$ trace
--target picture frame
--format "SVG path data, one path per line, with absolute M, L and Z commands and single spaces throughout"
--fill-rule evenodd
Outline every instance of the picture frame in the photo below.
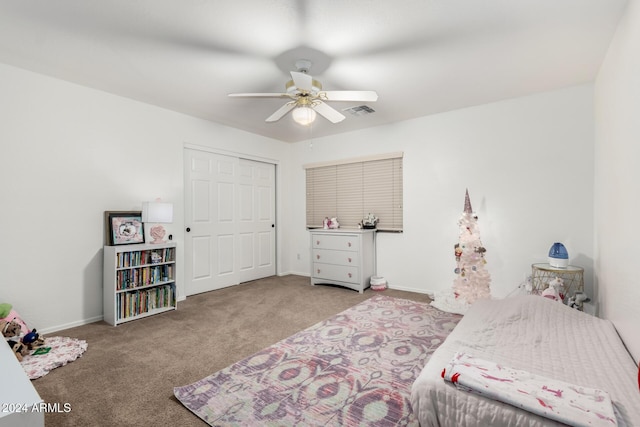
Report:
M 107 236 L 107 241 L 110 246 L 133 244 L 140 244 L 145 242 L 144 225 L 142 221 L 142 215 L 141 211 L 105 211 L 105 217 Z

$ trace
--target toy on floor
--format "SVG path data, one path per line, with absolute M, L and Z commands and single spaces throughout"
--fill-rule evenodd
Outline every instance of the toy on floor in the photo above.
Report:
M 9 340 L 7 342 L 14 352 L 18 360 L 18 361 L 22 362 L 24 355 L 25 357 L 28 353 L 29 355 L 29 350 L 27 346 L 18 341 Z
M 24 355 L 28 354 L 29 350 L 26 345 L 23 344 L 20 339 L 22 329 L 19 323 L 13 320 L 11 321 L 2 320 L 0 323 L 0 328 L 3 336 L 16 355 L 17 359 L 20 361 L 22 361 Z
M 560 277 L 556 277 L 548 283 L 548 287 L 542 292 L 541 296 L 548 298 L 555 301 L 562 302 L 564 301 L 564 294 L 563 296 L 564 284 L 563 279 L 559 278 Z
M 583 303 L 591 301 L 589 300 L 591 299 L 587 297 L 587 295 L 582 292 L 576 292 L 575 296 L 570 297 L 568 301 L 568 306 L 576 309 L 582 311 L 583 307 Z
M 39 355 L 43 355 L 48 353 L 51 351 L 51 347 L 40 347 L 34 351 L 31 355 L 34 356 Z
M 22 333 L 22 327 L 17 321 L 13 320 L 9 321 L 5 320 L 0 320 L 0 329 L 4 338 L 8 340 L 14 337 L 18 339 Z
M 21 319 L 20 315 L 13 309 L 11 304 L 7 303 L 0 303 L 0 321 L 6 321 L 8 322 L 13 320 L 20 324 L 23 331 L 28 332 L 29 330 L 26 324 Z
M 28 347 L 29 351 L 30 350 L 36 349 L 44 346 L 44 338 L 40 336 L 36 329 L 32 330 L 23 336 L 21 342 Z
M 0 329 L 4 338 L 9 344 L 14 351 L 19 361 L 32 350 L 42 347 L 45 343 L 45 339 L 38 333 L 36 329 L 29 330 L 24 322 L 19 317 L 17 313 L 13 310 L 11 305 L 3 302 L 0 306 L 0 314 L 4 315 L 4 318 L 0 317 Z

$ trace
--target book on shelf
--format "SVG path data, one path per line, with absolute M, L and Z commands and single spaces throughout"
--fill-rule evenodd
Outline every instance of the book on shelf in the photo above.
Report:
M 166 308 L 175 306 L 175 285 L 168 284 L 149 289 L 135 291 L 118 294 L 117 299 L 117 311 L 118 319 L 124 319 L 146 313 L 156 309 Z
M 174 266 L 166 263 L 165 265 L 152 267 L 150 266 L 116 271 L 116 289 L 119 290 L 132 289 L 138 287 L 156 284 L 171 281 L 174 279 Z
M 175 248 L 159 248 L 161 249 L 145 250 L 136 250 L 128 252 L 121 252 L 117 254 L 116 261 L 116 268 L 125 268 L 141 266 L 149 264 L 154 264 L 170 262 L 175 262 Z

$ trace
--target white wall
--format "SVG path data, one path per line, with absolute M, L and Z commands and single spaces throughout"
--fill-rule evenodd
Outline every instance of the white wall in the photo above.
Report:
M 0 302 L 12 302 L 29 323 L 45 333 L 102 317 L 102 270 L 103 214 L 104 210 L 137 210 L 141 201 L 158 197 L 175 203 L 175 223 L 167 227 L 179 245 L 184 241 L 182 148 L 186 142 L 278 160 L 278 273 L 309 274 L 309 241 L 305 227 L 304 163 L 397 151 L 405 152 L 405 233 L 379 235 L 378 273 L 386 277 L 392 287 L 423 292 L 450 289 L 454 276 L 453 246 L 457 241 L 457 221 L 463 207 L 465 187 L 469 189 L 473 206 L 477 210 L 495 297 L 511 293 L 530 271 L 530 263 L 545 261 L 551 242 L 565 242 L 574 262 L 587 268 L 587 289 L 591 286 L 593 250 L 593 87 L 588 85 L 426 117 L 353 133 L 296 144 L 283 143 L 0 64 L 0 112 L 3 118 L 0 134 L 1 221 L 4 244 L 0 250 L 3 275 Z M 184 295 L 184 283 L 179 280 L 179 295 Z
M 603 316 L 614 321 L 616 327 L 636 360 L 640 361 L 640 336 L 638 329 L 640 322 L 640 311 L 637 306 L 640 301 L 640 275 L 638 267 L 637 234 L 635 227 L 638 222 L 640 207 L 640 169 L 638 163 L 640 156 L 640 1 L 631 0 L 618 28 L 596 81 L 595 90 L 596 131 L 595 146 L 595 180 L 596 244 L 597 252 L 596 275 L 599 292 L 598 298 Z
M 0 199 L 2 203 L 0 218 L 2 244 L 0 248 L 1 275 L 0 302 L 11 302 L 29 325 L 44 332 L 102 318 L 102 272 L 103 212 L 107 210 L 140 210 L 142 201 L 158 198 L 175 203 L 175 222 L 166 227 L 178 244 L 178 262 L 183 260 L 183 146 L 188 143 L 269 158 L 279 161 L 278 182 L 288 181 L 288 144 L 247 133 L 151 106 L 0 64 L 0 115 L 2 122 L 0 129 Z M 278 260 L 288 260 L 287 245 L 279 244 Z M 183 270 L 178 272 L 178 295 L 184 297 Z M 278 205 L 279 221 L 288 222 L 287 210 Z M 279 265 L 278 270 L 287 270 L 288 266 Z M 276 191 L 286 194 L 279 186 Z
M 572 263 L 585 267 L 587 291 L 591 291 L 593 267 L 593 86 L 583 85 L 562 90 L 465 109 L 356 132 L 298 143 L 292 156 L 292 175 L 295 185 L 291 208 L 294 213 L 291 268 L 306 275 L 309 271 L 309 241 L 305 228 L 304 164 L 371 154 L 404 151 L 404 234 L 378 234 L 378 274 L 388 279 L 390 287 L 428 293 L 451 288 L 455 275 L 454 244 L 458 242 L 458 220 L 463 210 L 465 189 L 469 189 L 472 206 L 478 214 L 481 236 L 486 249 L 487 267 L 492 277 L 492 294 L 498 298 L 512 293 L 531 271 L 531 263 L 547 261 L 548 251 L 553 242 L 560 241 L 567 246 Z

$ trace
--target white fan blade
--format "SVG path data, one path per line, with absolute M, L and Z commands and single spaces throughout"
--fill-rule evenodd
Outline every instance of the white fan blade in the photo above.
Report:
M 374 91 L 323 91 L 319 93 L 319 96 L 329 101 L 360 101 L 373 102 L 377 101 L 378 97 L 377 93 Z
M 305 73 L 297 72 L 292 71 L 291 74 L 293 81 L 295 85 L 299 91 L 307 92 L 311 92 L 313 88 L 313 78 L 309 75 Z
M 228 95 L 230 97 L 237 97 L 260 98 L 278 98 L 289 97 L 289 95 L 288 94 L 280 93 L 233 93 Z
M 321 101 L 314 101 L 313 105 L 313 109 L 320 114 L 333 123 L 338 123 L 344 120 L 345 116 L 325 103 Z
M 286 104 L 285 104 L 281 107 L 274 113 L 265 120 L 265 121 L 270 123 L 278 121 L 280 119 L 295 107 L 296 103 L 294 102 L 290 102 Z

